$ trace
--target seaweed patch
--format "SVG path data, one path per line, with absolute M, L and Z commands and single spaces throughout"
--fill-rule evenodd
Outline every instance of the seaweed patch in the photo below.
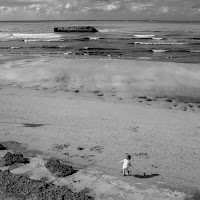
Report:
M 26 127 L 30 127 L 34 128 L 35 127 L 40 127 L 46 125 L 44 124 L 37 124 L 27 123 L 23 123 L 23 126 Z

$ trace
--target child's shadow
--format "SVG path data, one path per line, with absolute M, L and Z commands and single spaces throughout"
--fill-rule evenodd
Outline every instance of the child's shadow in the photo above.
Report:
M 135 174 L 131 175 L 133 174 L 130 175 L 133 176 L 137 178 L 150 178 L 155 177 L 160 175 L 158 174 L 151 174 L 147 175 L 144 173 L 143 175 L 137 174 Z

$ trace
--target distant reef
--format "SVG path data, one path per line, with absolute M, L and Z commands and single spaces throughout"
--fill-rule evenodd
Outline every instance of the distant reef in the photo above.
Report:
M 97 32 L 99 31 L 92 26 L 74 26 L 72 27 L 56 27 L 54 28 L 54 32 Z

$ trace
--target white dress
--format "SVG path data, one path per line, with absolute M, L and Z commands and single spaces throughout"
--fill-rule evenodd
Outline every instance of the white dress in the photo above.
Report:
M 122 167 L 123 169 L 127 169 L 128 171 L 129 166 L 131 166 L 130 160 L 126 159 L 124 159 L 118 163 L 123 162 L 123 166 Z

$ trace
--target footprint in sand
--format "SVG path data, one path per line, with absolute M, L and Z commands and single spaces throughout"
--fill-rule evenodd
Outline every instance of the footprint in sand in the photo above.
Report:
M 54 151 L 62 151 L 69 147 L 70 144 L 54 144 L 51 150 Z
M 142 152 L 140 153 L 136 153 L 132 154 L 133 156 L 142 157 L 148 159 L 149 157 L 149 156 L 146 152 Z
M 101 146 L 94 146 L 96 147 L 92 147 L 91 146 L 90 151 L 96 151 L 98 153 L 102 153 L 104 148 Z
M 93 157 L 95 157 L 95 155 L 91 155 L 85 154 L 83 155 L 76 155 L 78 156 L 85 160 L 90 161 L 88 162 L 94 161 Z M 83 151 L 84 153 L 85 147 L 79 147 L 81 146 L 77 147 L 78 152 L 79 151 Z M 76 156 L 74 155 L 70 156 L 72 157 Z
M 132 131 L 133 130 L 134 132 L 138 132 L 139 128 L 138 126 L 134 127 L 130 127 Z
M 89 155 L 85 154 L 87 155 L 82 155 L 81 158 L 83 158 L 83 159 L 91 162 L 92 160 L 93 162 L 93 157 L 96 157 L 93 155 Z

